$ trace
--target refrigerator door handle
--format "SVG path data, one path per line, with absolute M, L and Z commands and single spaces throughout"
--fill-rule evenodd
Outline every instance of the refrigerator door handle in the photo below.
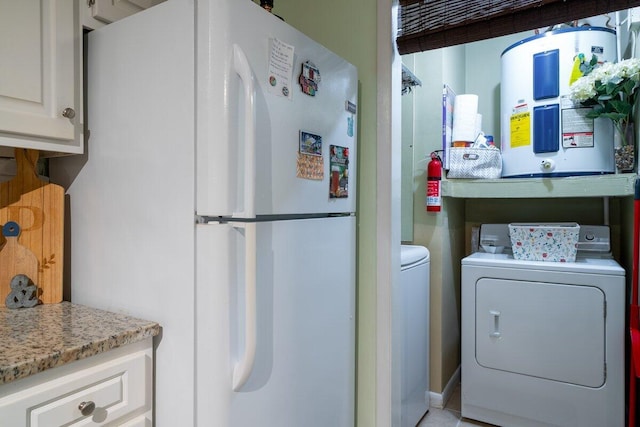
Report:
M 235 228 L 245 228 L 245 307 L 244 311 L 245 315 L 244 327 L 245 347 L 243 356 L 235 365 L 233 369 L 233 391 L 238 391 L 247 381 L 253 369 L 256 353 L 256 330 L 257 326 L 256 313 L 256 223 L 245 223 L 234 225 Z
M 255 218 L 255 208 L 256 156 L 256 129 L 255 86 L 253 76 L 247 57 L 240 47 L 236 43 L 233 46 L 233 65 L 235 71 L 241 79 L 244 91 L 244 114 L 245 118 L 244 135 L 244 180 L 243 211 L 233 213 L 233 217 L 244 218 Z

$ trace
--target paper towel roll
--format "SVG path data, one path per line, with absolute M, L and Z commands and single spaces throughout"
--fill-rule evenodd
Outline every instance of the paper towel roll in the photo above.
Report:
M 452 141 L 462 141 L 473 142 L 478 134 L 477 125 L 478 127 L 478 96 L 474 94 L 462 94 L 455 97 L 454 103 L 453 118 Z
M 477 113 L 476 118 L 475 131 L 474 142 L 477 137 L 482 131 L 482 115 Z

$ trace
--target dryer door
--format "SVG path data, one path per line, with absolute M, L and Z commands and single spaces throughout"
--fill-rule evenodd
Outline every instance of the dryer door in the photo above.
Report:
M 476 284 L 476 358 L 478 363 L 484 367 L 589 387 L 601 387 L 605 381 L 605 294 L 597 287 L 486 278 L 480 278 Z

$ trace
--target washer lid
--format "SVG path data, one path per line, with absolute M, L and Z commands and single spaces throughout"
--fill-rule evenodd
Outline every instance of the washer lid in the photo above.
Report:
M 430 255 L 429 251 L 426 247 L 414 245 L 401 245 L 401 266 L 404 267 L 417 263 L 421 262 L 425 262 L 429 260 Z

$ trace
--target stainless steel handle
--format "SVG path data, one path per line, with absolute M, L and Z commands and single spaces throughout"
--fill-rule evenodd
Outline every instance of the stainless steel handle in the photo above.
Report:
M 95 403 L 92 401 L 89 401 L 85 402 L 81 402 L 78 407 L 78 408 L 81 412 L 83 416 L 87 416 L 91 415 L 94 411 L 96 407 Z
M 75 117 L 76 113 L 74 109 L 69 107 L 66 107 L 62 112 L 62 116 L 66 118 L 72 119 Z

